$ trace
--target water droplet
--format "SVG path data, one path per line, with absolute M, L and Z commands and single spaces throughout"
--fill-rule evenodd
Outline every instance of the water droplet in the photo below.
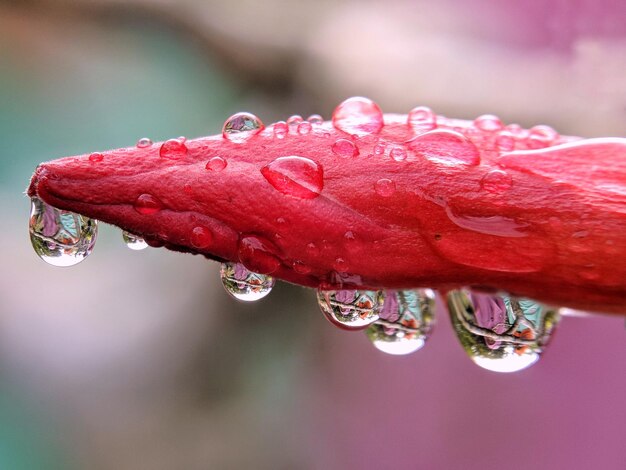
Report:
M 540 148 L 544 148 L 552 144 L 558 137 L 558 133 L 554 129 L 549 126 L 543 125 L 538 125 L 530 129 L 528 133 L 527 144 L 529 147 L 535 149 Z
M 284 139 L 287 135 L 289 131 L 289 129 L 288 124 L 284 121 L 277 121 L 273 126 L 273 132 L 275 137 L 279 139 Z
M 381 143 L 377 143 L 374 148 L 374 154 L 377 155 L 383 155 L 385 152 L 386 145 L 385 147 L 385 145 Z
M 101 153 L 93 153 L 88 157 L 90 162 L 95 163 L 101 162 L 104 158 L 103 154 Z
M 388 197 L 392 196 L 395 192 L 396 188 L 395 182 L 389 179 L 385 178 L 380 178 L 375 184 L 375 191 L 379 196 L 384 197 Z
M 245 235 L 240 238 L 238 245 L 238 254 L 240 262 L 248 269 L 256 273 L 265 274 L 270 274 L 277 270 L 280 266 L 280 261 L 276 256 L 277 249 L 271 242 L 257 235 Z
M 302 199 L 312 199 L 316 197 L 321 193 L 324 184 L 322 167 L 317 163 L 307 158 L 298 156 L 287 156 L 277 158 L 261 169 L 261 173 L 272 186 L 283 194 Z
M 506 172 L 502 170 L 492 170 L 485 175 L 481 180 L 480 184 L 483 189 L 489 192 L 496 193 L 500 193 L 505 191 L 511 188 L 512 184 L 512 177 Z
M 507 125 L 505 129 L 512 134 L 515 138 L 515 139 L 522 140 L 526 138 L 528 134 L 528 131 L 526 130 L 518 124 L 512 123 L 514 124 L 511 124 Z
M 301 261 L 294 261 L 292 264 L 292 268 L 296 273 L 305 275 L 310 273 L 311 272 L 311 268 L 303 262 Z
M 434 323 L 435 301 L 435 293 L 429 289 L 417 289 L 415 290 L 397 291 L 393 290 L 384 292 L 384 302 L 377 321 L 368 327 L 366 334 L 378 350 L 393 355 L 403 355 L 412 353 L 422 348 L 431 333 Z
M 263 130 L 264 126 L 261 120 L 256 116 L 250 113 L 245 112 L 241 112 L 233 115 L 225 121 L 222 132 L 223 137 L 228 140 L 235 143 L 242 143 L 246 141 Z
M 137 212 L 143 215 L 152 215 L 158 212 L 162 209 L 162 204 L 160 200 L 154 196 L 150 194 L 145 193 L 138 196 L 135 202 L 134 207 Z
M 307 122 L 308 121 L 313 125 L 321 125 L 324 121 L 322 116 L 318 114 L 313 114 L 307 118 Z
M 422 155 L 433 163 L 441 164 L 447 166 L 456 166 L 460 165 L 475 166 L 480 164 L 480 156 L 477 148 L 471 141 L 461 134 L 456 132 L 444 130 L 435 130 L 419 135 L 408 142 L 409 147 L 418 154 Z
M 515 136 L 511 132 L 507 130 L 502 130 L 504 131 L 499 132 L 498 136 L 496 140 L 496 144 L 499 150 L 504 151 L 511 151 L 515 149 Z
M 309 121 L 304 121 L 299 124 L 298 123 L 297 131 L 299 135 L 306 135 L 310 133 L 312 129 L 312 125 Z
M 212 244 L 213 239 L 213 235 L 210 229 L 204 226 L 197 226 L 192 229 L 190 237 L 190 241 L 193 247 L 200 249 L 206 248 Z
M 184 140 L 179 138 L 180 139 L 170 139 L 164 142 L 161 146 L 159 153 L 162 158 L 175 159 L 173 160 L 184 158 L 188 155 L 188 150 Z
M 227 165 L 227 161 L 222 157 L 218 156 L 214 156 L 208 161 L 205 167 L 208 171 L 209 170 L 217 172 L 221 171 L 225 169 Z
M 241 263 L 221 263 L 220 276 L 224 287 L 229 294 L 237 299 L 245 301 L 256 301 L 268 295 L 271 291 L 275 283 L 275 279 L 273 277 L 252 272 L 245 268 Z
M 97 221 L 72 212 L 58 209 L 46 203 L 34 196 L 31 200 L 31 210 L 29 222 L 30 239 L 34 250 L 41 259 L 54 266 L 66 267 L 75 265 L 87 257 L 93 250 L 97 236 Z
M 390 155 L 393 160 L 398 161 L 403 161 L 406 159 L 407 155 L 406 150 L 400 147 L 395 147 L 390 151 Z
M 126 231 L 122 231 L 122 237 L 124 242 L 129 249 L 136 251 L 142 250 L 148 247 L 148 245 L 144 239 L 138 236 L 132 234 Z
M 424 106 L 419 106 L 414 108 L 409 112 L 407 122 L 412 131 L 416 133 L 422 133 L 433 129 L 437 126 L 435 113 L 428 107 Z
M 136 147 L 139 148 L 146 148 L 152 146 L 153 144 L 152 140 L 144 137 L 144 138 L 139 139 L 136 144 Z
M 354 97 L 346 100 L 337 106 L 333 113 L 332 118 L 333 125 L 338 129 L 352 135 L 362 136 L 380 132 L 384 124 L 383 114 L 378 105 L 370 99 L 362 97 Z
M 331 147 L 333 153 L 339 156 L 346 158 L 351 157 L 355 157 L 359 155 L 359 151 L 356 145 L 351 140 L 345 139 L 338 139 Z
M 298 115 L 292 115 L 287 119 L 287 123 L 290 128 L 297 128 L 297 127 L 303 120 L 302 116 Z
M 368 291 L 348 290 L 330 291 L 318 290 L 317 295 L 319 305 L 322 311 L 330 322 L 344 329 L 362 329 L 379 319 L 380 310 L 383 304 L 383 296 L 381 291 Z
M 448 306 L 453 325 L 461 344 L 471 359 L 482 368 L 496 372 L 514 372 L 527 368 L 536 362 L 549 340 L 559 317 L 557 312 L 531 300 L 499 295 L 477 293 L 466 290 L 456 290 L 448 293 Z
M 501 130 L 504 126 L 501 120 L 497 116 L 489 114 L 485 114 L 480 116 L 474 120 L 474 125 L 479 129 L 486 132 L 495 132 Z

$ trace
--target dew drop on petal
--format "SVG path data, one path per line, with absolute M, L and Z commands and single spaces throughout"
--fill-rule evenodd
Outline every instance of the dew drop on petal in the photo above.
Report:
M 188 153 L 187 147 L 183 138 L 177 139 L 170 139 L 164 142 L 161 146 L 159 151 L 159 155 L 163 158 L 171 159 L 175 160 L 185 158 Z
M 72 212 L 58 209 L 46 203 L 34 196 L 31 200 L 31 211 L 29 221 L 30 239 L 34 250 L 41 259 L 51 265 L 63 267 L 75 265 L 87 257 L 93 250 L 97 237 L 97 221 Z
M 136 147 L 139 148 L 146 148 L 152 146 L 153 144 L 152 140 L 144 137 L 144 138 L 139 139 L 136 144 Z
M 354 97 L 346 100 L 338 105 L 335 109 L 332 116 L 332 121 L 335 128 L 351 135 L 363 136 L 380 132 L 384 124 L 383 113 L 377 104 L 368 98 L 360 97 Z
M 405 149 L 400 147 L 394 147 L 390 152 L 390 156 L 393 160 L 398 161 L 403 161 L 407 158 L 407 154 Z
M 324 185 L 323 170 L 322 166 L 310 159 L 299 156 L 286 156 L 277 158 L 262 168 L 261 173 L 272 186 L 283 194 L 302 199 L 313 199 L 320 195 Z
M 396 191 L 396 187 L 395 182 L 389 179 L 385 178 L 380 178 L 375 184 L 375 191 L 379 196 L 384 197 L 389 197 L 393 195 Z
M 464 289 L 448 292 L 448 307 L 454 329 L 462 346 L 474 363 L 485 369 L 496 372 L 514 372 L 527 368 L 536 362 L 547 345 L 559 318 L 558 312 L 531 300 L 502 295 L 478 293 Z
M 489 114 L 485 114 L 480 116 L 474 120 L 475 127 L 483 131 L 488 132 L 495 132 L 501 130 L 504 126 L 501 120 L 497 116 Z
M 379 319 L 379 313 L 383 305 L 383 296 L 381 291 L 372 291 L 346 290 L 332 291 L 318 290 L 317 297 L 320 308 L 328 320 L 335 325 L 345 329 L 362 329 Z
M 139 195 L 134 204 L 134 207 L 137 212 L 143 215 L 152 215 L 158 212 L 162 209 L 162 204 L 160 200 L 154 196 L 150 194 L 146 193 Z
M 374 154 L 377 155 L 383 155 L 385 152 L 385 145 L 381 143 L 377 143 L 374 147 Z
M 190 236 L 190 241 L 192 246 L 199 249 L 204 249 L 211 245 L 213 241 L 213 235 L 210 229 L 204 226 L 197 226 L 192 229 Z
M 102 161 L 104 158 L 103 154 L 101 153 L 96 153 L 98 152 L 90 154 L 88 158 L 90 162 L 94 163 L 98 163 Z
M 419 155 L 421 155 L 433 163 L 449 166 L 476 166 L 480 164 L 480 155 L 476 146 L 467 138 L 463 135 L 457 132 L 445 130 L 435 130 L 419 135 L 408 142 L 409 148 Z
M 246 141 L 263 130 L 264 126 L 261 120 L 253 114 L 245 112 L 241 112 L 235 114 L 227 119 L 224 124 L 222 131 L 223 138 L 235 143 L 242 143 Z
M 331 147 L 332 152 L 337 155 L 344 158 L 355 157 L 359 155 L 359 151 L 357 147 L 353 141 L 346 139 L 339 139 L 333 143 Z
M 123 230 L 122 237 L 125 244 L 128 248 L 135 251 L 139 251 L 144 249 L 148 247 L 148 245 L 144 239 L 129 232 Z
M 394 355 L 403 355 L 412 353 L 422 348 L 430 335 L 434 324 L 435 302 L 435 293 L 430 289 L 417 289 L 404 291 L 390 290 L 384 292 L 384 302 L 379 315 L 379 320 L 370 325 L 366 331 L 366 335 L 377 349 L 383 352 Z
M 220 275 L 222 283 L 225 289 L 230 295 L 239 300 L 248 301 L 256 301 L 268 295 L 271 291 L 275 283 L 275 279 L 273 277 L 252 272 L 247 269 L 242 264 L 238 263 L 227 262 L 221 264 L 220 271 Z
M 540 148 L 544 148 L 552 144 L 559 136 L 555 130 L 549 126 L 543 125 L 535 126 L 529 130 L 527 140 L 527 145 L 531 148 L 535 149 Z
M 507 130 L 502 130 L 498 135 L 496 139 L 496 144 L 499 150 L 507 152 L 515 149 L 515 136 L 511 132 Z
M 310 133 L 312 129 L 312 125 L 309 121 L 304 121 L 299 124 L 298 123 L 297 132 L 300 135 L 306 135 Z
M 506 172 L 502 170 L 493 170 L 484 175 L 480 182 L 481 187 L 485 190 L 492 193 L 500 193 L 505 191 L 511 188 L 512 184 L 512 177 Z
M 221 171 L 225 169 L 227 165 L 227 162 L 223 157 L 219 156 L 214 156 L 208 161 L 205 167 L 207 170 L 211 170 L 212 171 L 217 172 Z
M 437 126 L 435 113 L 428 107 L 424 106 L 418 106 L 411 110 L 408 115 L 407 122 L 411 130 L 415 133 L 421 133 L 432 130 Z
M 324 121 L 322 116 L 318 114 L 313 114 L 307 118 L 307 122 L 308 120 L 314 126 L 322 124 Z
M 271 242 L 260 236 L 254 235 L 244 235 L 240 237 L 238 245 L 238 254 L 240 262 L 248 269 L 256 273 L 265 274 L 270 274 L 277 270 L 280 266 L 280 260 L 276 257 L 277 249 Z
M 272 127 L 274 137 L 278 139 L 283 139 L 288 135 L 289 129 L 288 124 L 284 121 L 279 121 L 275 123 L 274 123 Z

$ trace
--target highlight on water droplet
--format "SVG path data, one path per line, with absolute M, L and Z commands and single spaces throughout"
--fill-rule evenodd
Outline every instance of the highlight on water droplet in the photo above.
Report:
M 302 199 L 312 199 L 319 196 L 324 186 L 323 169 L 321 165 L 308 158 L 299 156 L 286 156 L 277 158 L 262 168 L 261 173 L 272 186 L 283 194 Z
M 383 295 L 381 291 L 372 291 L 346 290 L 332 291 L 318 290 L 317 297 L 320 308 L 326 317 L 330 322 L 343 329 L 356 330 L 362 329 L 378 320 L 380 311 L 383 305 Z
M 94 163 L 98 163 L 102 161 L 104 158 L 103 154 L 98 152 L 94 152 L 96 153 L 91 153 L 88 158 L 90 162 Z
M 221 171 L 225 169 L 227 165 L 227 162 L 223 157 L 219 156 L 215 156 L 211 158 L 210 158 L 205 167 L 207 170 L 211 170 L 212 171 L 217 172 Z
M 452 167 L 457 166 L 476 166 L 480 164 L 480 155 L 476 146 L 467 138 L 458 132 L 445 130 L 434 130 L 415 137 L 408 142 L 409 148 L 419 155 L 423 156 L 434 163 Z
M 346 139 L 338 139 L 332 144 L 331 149 L 334 154 L 344 158 L 355 157 L 359 155 L 359 151 L 356 145 L 353 141 Z
M 93 251 L 97 237 L 97 221 L 72 212 L 58 209 L 45 203 L 37 197 L 32 197 L 29 224 L 30 239 L 34 250 L 40 258 L 49 264 L 61 267 L 72 266 L 82 261 Z
M 158 212 L 162 209 L 162 204 L 160 200 L 154 196 L 150 194 L 145 193 L 140 195 L 139 195 L 134 204 L 134 209 L 139 213 L 143 215 L 152 215 Z
M 141 237 L 134 235 L 127 231 L 122 231 L 122 237 L 125 244 L 128 248 L 135 251 L 139 251 L 144 249 L 148 247 L 148 245 L 145 240 Z
M 220 271 L 220 278 L 225 289 L 230 295 L 239 300 L 248 301 L 255 301 L 261 299 L 270 293 L 275 283 L 275 279 L 271 276 L 255 273 L 250 271 L 240 263 L 227 262 L 221 264 Z
M 380 132 L 384 124 L 383 114 L 379 106 L 370 99 L 362 97 L 352 97 L 339 104 L 335 109 L 332 116 L 332 120 L 333 124 L 337 129 L 352 135 L 361 136 L 372 134 Z
M 228 140 L 235 143 L 242 143 L 246 141 L 263 130 L 264 126 L 261 120 L 253 114 L 245 112 L 241 112 L 235 114 L 227 119 L 224 124 L 222 132 L 223 137 Z
M 161 146 L 159 151 L 159 155 L 163 158 L 171 159 L 175 160 L 184 158 L 188 155 L 188 150 L 183 137 L 178 139 L 170 139 L 164 142 Z
M 531 366 L 538 360 L 549 340 L 559 319 L 558 312 L 534 301 L 503 295 L 478 293 L 465 289 L 448 292 L 448 307 L 454 329 L 461 344 L 473 362 L 485 369 L 496 372 L 515 372 Z
M 479 129 L 486 132 L 495 132 L 501 130 L 504 126 L 501 120 L 497 116 L 489 114 L 485 114 L 478 117 L 474 120 L 474 125 Z
M 422 348 L 430 335 L 434 325 L 435 293 L 430 289 L 401 290 L 389 290 L 384 292 L 384 302 L 379 315 L 379 320 L 370 325 L 365 332 L 369 339 L 378 350 L 393 355 L 403 355 L 412 353 Z
M 288 124 L 284 121 L 279 121 L 275 123 L 274 123 L 272 127 L 274 137 L 279 139 L 283 139 L 287 136 L 289 131 L 289 127 Z
M 506 171 L 500 170 L 493 170 L 486 173 L 483 177 L 480 182 L 481 187 L 485 190 L 492 193 L 500 193 L 505 191 L 511 188 L 512 184 L 512 177 Z
M 407 124 L 412 131 L 416 133 L 423 133 L 432 130 L 437 127 L 435 114 L 429 107 L 423 106 L 419 106 L 412 109 L 409 113 L 407 119 Z
M 385 178 L 380 178 L 382 179 L 377 180 L 374 187 L 375 191 L 379 196 L 384 197 L 389 197 L 393 195 L 396 190 L 396 186 L 395 182 L 389 179 Z
M 141 138 L 137 141 L 136 146 L 138 148 L 146 148 L 152 146 L 153 144 L 152 140 L 148 138 L 144 137 L 145 138 Z

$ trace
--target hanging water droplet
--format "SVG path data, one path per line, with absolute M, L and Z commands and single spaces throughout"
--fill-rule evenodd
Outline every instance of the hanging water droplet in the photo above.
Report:
M 493 170 L 484 175 L 480 183 L 483 189 L 489 192 L 496 193 L 500 193 L 505 191 L 511 188 L 512 184 L 512 177 L 506 172 L 502 170 Z
M 355 157 L 359 155 L 359 151 L 355 143 L 350 140 L 346 139 L 339 139 L 333 143 L 331 147 L 332 152 L 337 155 L 344 158 Z
M 225 121 L 222 132 L 223 137 L 228 140 L 235 143 L 242 143 L 246 141 L 263 130 L 264 126 L 261 120 L 256 116 L 250 113 L 245 112 L 241 112 L 233 115 Z
M 313 114 L 307 118 L 307 122 L 308 120 L 314 126 L 322 124 L 323 122 L 324 121 L 322 116 L 318 114 Z
M 382 112 L 378 105 L 370 99 L 362 97 L 354 97 L 346 100 L 337 106 L 333 113 L 332 118 L 333 125 L 338 129 L 352 135 L 362 136 L 380 132 L 384 124 L 384 120 Z
M 89 158 L 88 156 L 90 162 L 94 163 L 98 163 L 102 161 L 104 158 L 103 154 L 101 153 L 96 152 L 91 154 L 90 154 Z
M 480 164 L 480 155 L 476 146 L 468 139 L 463 135 L 457 132 L 444 130 L 435 130 L 419 135 L 408 142 L 409 147 L 418 154 L 423 156 L 434 163 L 449 166 L 457 166 L 461 165 L 470 166 L 476 166 Z
M 184 138 L 180 138 L 178 139 L 170 139 L 164 142 L 161 146 L 159 153 L 162 158 L 172 159 L 174 160 L 181 159 L 187 157 L 188 151 Z
M 32 197 L 31 202 L 31 210 L 29 222 L 30 239 L 34 250 L 41 259 L 52 265 L 63 267 L 75 265 L 87 257 L 93 250 L 97 236 L 97 221 L 72 212 L 58 209 L 45 203 L 37 197 Z
M 313 199 L 320 195 L 324 185 L 323 172 L 322 166 L 310 159 L 298 156 L 286 156 L 277 158 L 261 169 L 261 173 L 272 186 L 283 194 L 302 199 Z
M 348 290 L 330 291 L 318 290 L 317 295 L 318 303 L 322 311 L 330 322 L 344 329 L 362 329 L 379 319 L 379 313 L 383 304 L 383 296 L 381 291 L 368 291 Z
M 136 144 L 136 147 L 139 148 L 146 148 L 152 146 L 153 144 L 152 140 L 148 138 L 144 137 L 144 138 L 139 139 Z
M 485 114 L 480 116 L 474 120 L 474 125 L 479 129 L 486 132 L 495 132 L 500 130 L 503 128 L 503 124 L 501 120 L 497 116 L 489 114 Z
M 297 131 L 299 135 L 306 135 L 310 133 L 312 129 L 312 125 L 309 121 L 304 121 L 299 124 L 298 123 Z
M 238 245 L 238 253 L 239 259 L 246 268 L 256 273 L 265 274 L 270 274 L 277 270 L 280 266 L 280 260 L 276 257 L 277 248 L 269 241 L 262 237 L 255 235 L 244 235 L 240 237 Z
M 404 161 L 407 157 L 407 155 L 406 150 L 400 147 L 394 147 L 390 152 L 390 156 L 393 160 L 398 161 Z
M 148 245 L 144 239 L 138 236 L 132 234 L 126 231 L 122 231 L 122 237 L 124 242 L 129 249 L 136 251 L 142 250 L 148 247 Z
M 385 178 L 380 178 L 375 184 L 375 191 L 379 196 L 384 197 L 389 197 L 393 195 L 396 191 L 396 187 L 395 182 L 389 179 Z
M 205 167 L 208 171 L 209 170 L 217 172 L 221 171 L 225 169 L 227 165 L 227 161 L 222 157 L 218 156 L 214 156 L 208 161 Z
M 220 273 L 221 280 L 226 291 L 232 296 L 237 299 L 245 301 L 256 301 L 268 295 L 271 291 L 275 283 L 275 279 L 273 277 L 252 272 L 247 269 L 242 264 L 238 263 L 227 262 L 221 264 Z
M 536 362 L 545 348 L 559 318 L 557 312 L 531 300 L 500 295 L 476 293 L 468 290 L 456 290 L 448 293 L 448 306 L 453 325 L 461 344 L 471 359 L 482 368 L 497 372 L 514 372 L 527 368 Z
M 429 289 L 417 289 L 413 290 L 399 291 L 392 290 L 384 292 L 384 302 L 379 315 L 379 320 L 368 327 L 366 334 L 377 349 L 388 354 L 399 355 L 409 354 L 422 348 L 431 333 L 434 323 L 435 301 L 435 293 Z
M 154 196 L 150 194 L 146 193 L 139 195 L 134 204 L 134 207 L 137 212 L 143 215 L 152 215 L 158 212 L 162 209 L 162 204 L 160 200 Z
M 428 107 L 424 106 L 418 106 L 411 110 L 408 115 L 407 122 L 411 130 L 416 133 L 421 133 L 432 130 L 437 126 L 435 113 Z

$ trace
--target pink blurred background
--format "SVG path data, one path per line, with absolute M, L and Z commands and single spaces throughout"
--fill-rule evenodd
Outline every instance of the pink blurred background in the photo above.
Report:
M 565 135 L 626 136 L 626 8 L 623 1 L 445 1 L 331 2 L 154 0 L 33 0 L 26 2 L 0 2 L 0 208 L 5 224 L 0 234 L 0 255 L 5 264 L 0 275 L 0 469 L 382 469 L 551 469 L 626 469 L 626 334 L 623 317 L 564 318 L 544 358 L 531 369 L 507 376 L 484 371 L 472 364 L 454 337 L 445 311 L 440 310 L 435 333 L 422 351 L 407 357 L 389 357 L 375 350 L 363 334 L 337 331 L 323 319 L 312 291 L 281 283 L 267 299 L 247 306 L 230 299 L 220 285 L 217 265 L 200 258 L 153 249 L 138 253 L 125 249 L 118 230 L 102 226 L 94 255 L 72 270 L 46 266 L 32 253 L 27 233 L 28 200 L 21 194 L 38 162 L 66 155 L 131 145 L 140 137 L 197 136 L 219 132 L 223 119 L 239 110 L 251 110 L 267 123 L 293 114 L 329 116 L 336 103 L 351 95 L 367 95 L 389 112 L 404 112 L 421 103 L 444 115 L 471 119 L 483 113 L 497 113 L 505 122 L 551 125 Z

